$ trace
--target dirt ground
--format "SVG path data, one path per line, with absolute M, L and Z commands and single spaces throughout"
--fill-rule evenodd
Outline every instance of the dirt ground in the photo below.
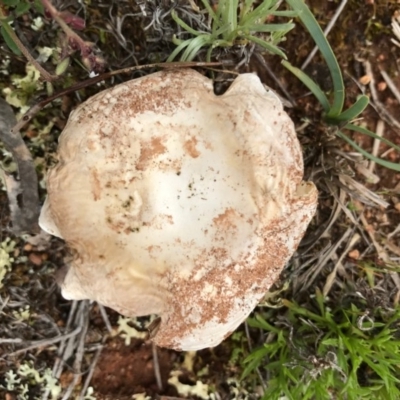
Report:
M 17 391 L 6 390 L 5 375 L 27 361 L 40 373 L 49 368 L 58 374 L 64 398 L 75 398 L 89 387 L 93 388 L 92 397 L 98 399 L 173 399 L 255 399 L 261 397 L 262 387 L 256 380 L 239 381 L 243 368 L 241 361 L 259 341 L 259 332 L 241 326 L 237 332 L 217 347 L 191 354 L 156 348 L 146 339 L 127 336 L 117 313 L 87 302 L 68 302 L 61 297 L 54 277 L 68 253 L 62 240 L 47 237 L 32 240 L 27 237 L 13 237 L 8 229 L 9 215 L 6 191 L 0 190 L 0 244 L 9 238 L 16 243 L 11 253 L 14 261 L 0 288 L 0 398 L 17 399 Z M 361 239 L 346 256 L 346 260 L 356 266 L 363 260 L 381 264 L 382 256 L 370 242 L 370 234 L 387 239 L 385 251 L 397 265 L 400 259 L 399 234 L 393 234 L 400 224 L 400 173 L 376 166 L 367 172 L 352 148 L 331 134 L 321 120 L 321 106 L 300 82 L 280 65 L 280 57 L 264 54 L 260 57 L 255 55 L 240 67 L 241 72 L 257 72 L 261 80 L 295 105 L 286 109 L 294 121 L 304 150 L 306 178 L 315 182 L 320 193 L 320 202 L 317 215 L 304 238 L 298 252 L 300 263 L 310 255 L 322 252 L 327 243 L 336 242 L 350 225 L 342 212 L 321 238 L 321 233 L 327 226 L 335 206 L 334 193 L 338 194 L 341 187 L 351 198 L 354 206 L 365 210 Z M 379 124 L 383 124 L 385 137 L 400 146 L 400 129 L 394 125 L 399 117 L 400 104 L 381 73 L 386 72 L 396 87 L 400 88 L 400 48 L 390 40 L 394 37 L 391 27 L 392 18 L 400 9 L 398 1 L 372 0 L 349 0 L 328 37 L 342 68 L 347 89 L 346 105 L 351 106 L 359 93 L 371 94 L 371 78 L 377 95 L 362 116 L 365 126 L 374 132 Z M 149 2 L 146 16 L 140 14 L 140 2 L 129 1 L 111 2 L 92 1 L 86 8 L 86 28 L 78 33 L 87 39 L 98 44 L 110 70 L 154 61 L 155 56 L 162 60 L 174 45 L 148 37 L 158 32 L 145 29 L 156 4 L 166 7 L 167 1 Z M 65 125 L 68 115 L 78 102 L 97 92 L 100 88 L 95 86 L 63 97 L 61 101 L 41 111 L 24 136 L 35 159 L 40 179 L 53 161 L 58 136 Z M 293 273 L 293 262 L 283 273 L 278 288 L 289 276 L 292 282 L 284 296 L 304 303 L 316 286 L 323 287 L 333 266 L 331 262 Z M 298 22 L 281 45 L 292 64 L 299 67 L 315 46 L 307 33 Z M 47 21 L 47 30 L 36 32 L 29 28 L 30 18 L 19 19 L 17 27 L 31 47 L 56 44 L 59 29 Z M 12 56 L 0 39 L 0 59 L 9 58 L 8 73 L 0 74 L 0 90 L 14 87 L 12 75 L 25 76 L 25 59 L 21 56 Z M 326 27 L 339 5 L 338 1 L 308 0 L 308 4 L 322 27 Z M 317 52 L 306 71 L 328 92 L 332 86 L 326 65 Z M 366 205 L 363 196 L 355 188 L 344 185 L 342 176 L 346 174 L 386 200 L 389 207 L 378 206 L 373 201 Z M 86 73 L 77 61 L 72 63 L 70 75 L 63 82 L 55 83 L 56 91 L 86 78 Z M 84 16 L 84 8 L 76 1 L 54 2 L 61 9 Z M 25 381 L 29 388 L 29 399 L 41 393 L 41 384 L 32 377 Z M 388 278 L 387 291 L 380 301 L 391 301 L 400 288 Z M 353 139 L 366 150 L 373 151 L 374 140 L 357 134 Z M 109 79 L 101 88 L 144 74 L 144 71 Z M 352 272 L 355 287 L 361 291 L 365 282 Z M 399 154 L 389 150 L 387 160 L 399 163 Z M 5 166 L 12 166 L 9 156 L 3 152 L 1 159 Z M 146 318 L 137 321 L 138 333 L 148 322 Z M 239 52 L 231 51 L 230 59 L 240 61 Z M 72 337 L 62 336 L 81 327 L 80 333 Z M 382 143 L 378 154 L 383 154 L 389 149 Z M 34 103 L 38 93 L 32 93 L 29 102 Z M 42 200 L 46 192 L 41 184 Z M 122 24 L 119 30 L 115 29 L 117 22 Z M 120 19 L 132 12 L 136 15 Z M 171 32 L 165 28 L 165 38 Z M 61 338 L 51 343 L 53 337 Z

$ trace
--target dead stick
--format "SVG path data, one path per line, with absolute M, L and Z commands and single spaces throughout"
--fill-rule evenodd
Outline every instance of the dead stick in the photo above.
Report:
M 42 347 L 47 347 L 61 341 L 77 335 L 78 334 L 79 334 L 83 327 L 79 326 L 71 332 L 67 334 L 62 335 L 52 338 L 40 340 L 34 342 L 30 345 L 24 348 L 5 355 L 4 357 L 9 357 L 17 355 L 37 348 Z
M 34 164 L 30 153 L 20 134 L 11 132 L 11 127 L 17 123 L 12 109 L 6 101 L 0 98 L 0 139 L 4 144 L 6 149 L 10 151 L 18 166 L 19 182 L 11 175 L 4 173 L 10 209 L 13 233 L 17 235 L 24 233 L 38 233 L 40 230 L 38 225 L 39 209 L 38 180 Z

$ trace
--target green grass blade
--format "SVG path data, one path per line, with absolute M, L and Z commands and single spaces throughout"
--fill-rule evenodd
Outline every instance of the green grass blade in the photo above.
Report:
M 174 35 L 172 38 L 172 43 L 176 45 L 177 46 L 178 46 L 185 42 L 185 40 L 179 39 Z
M 244 15 L 242 19 L 239 24 L 240 24 L 243 29 L 246 29 L 248 26 L 261 19 L 265 20 L 265 19 L 269 14 L 268 10 L 271 8 L 272 4 L 272 0 L 263 0 L 259 6 L 255 9 L 246 15 Z
M 259 328 L 264 330 L 267 332 L 272 332 L 277 334 L 281 331 L 277 328 L 267 322 L 261 315 L 257 314 L 256 314 L 254 318 L 250 318 L 246 320 L 250 327 L 252 327 Z
M 208 13 L 212 18 L 214 21 L 218 23 L 219 18 L 212 8 L 208 0 L 201 0 Z
M 276 16 L 286 17 L 290 18 L 294 18 L 298 16 L 298 12 L 296 11 L 290 10 L 286 10 L 288 11 L 273 11 L 269 14 Z
M 241 8 L 240 17 L 240 21 L 242 21 L 243 17 L 249 13 L 253 6 L 255 2 L 254 0 L 245 0 L 241 2 Z
M 225 3 L 226 15 L 223 15 L 223 18 L 222 18 L 224 22 L 228 23 L 231 32 L 237 30 L 238 16 L 237 12 L 238 8 L 238 0 L 225 0 L 224 3 Z M 219 3 L 221 4 L 221 0 Z
M 230 41 L 222 40 L 223 39 L 219 40 L 215 40 L 213 43 L 212 41 L 212 47 L 213 49 L 217 47 L 228 47 L 232 46 L 232 42 Z
M 179 53 L 188 46 L 193 39 L 189 39 L 185 41 L 184 41 L 178 45 L 178 47 L 174 49 L 174 50 L 170 55 L 167 60 L 167 62 L 172 62 Z
M 376 157 L 373 156 L 358 145 L 346 135 L 342 132 L 337 130 L 336 134 L 348 143 L 355 149 L 368 159 L 373 161 L 377 164 L 390 169 L 400 172 L 400 164 L 387 161 L 383 159 Z M 356 132 L 356 129 L 352 129 L 355 130 Z
M 320 103 L 327 114 L 330 109 L 330 105 L 328 99 L 325 94 L 322 90 L 309 76 L 299 69 L 293 66 L 288 62 L 283 60 L 282 62 L 283 66 L 291 72 L 311 91 Z
M 243 371 L 240 379 L 242 380 L 243 379 L 256 368 L 259 366 L 262 360 L 267 354 L 267 350 L 265 347 L 261 347 L 252 351 L 252 353 L 243 360 L 243 364 L 247 364 L 247 365 Z
M 244 35 L 243 37 L 259 45 L 270 52 L 270 53 L 278 55 L 284 59 L 288 59 L 285 53 L 277 47 L 263 40 L 251 35 Z
M 224 34 L 228 32 L 229 33 L 230 28 L 229 24 L 223 24 L 225 25 L 221 25 L 218 29 L 213 31 L 210 35 L 211 36 L 215 39 L 216 38 L 221 35 L 225 37 Z
M 334 118 L 331 120 L 333 123 L 346 122 L 350 121 L 354 119 L 362 113 L 368 105 L 369 104 L 369 100 L 368 96 L 365 95 L 361 95 L 352 106 L 338 116 Z M 328 122 L 329 122 L 330 118 L 327 118 Z
M 194 39 L 189 39 L 180 43 L 178 47 L 173 51 L 169 57 L 168 56 L 167 62 L 172 62 L 179 53 L 184 49 L 186 49 Z M 182 59 L 181 60 L 182 62 Z
M 285 23 L 281 24 L 256 24 L 248 27 L 247 29 L 251 32 L 271 32 L 288 31 L 294 28 L 296 24 L 290 23 Z
M 321 28 L 312 13 L 303 0 L 286 0 L 293 10 L 297 11 L 299 17 L 310 34 L 313 38 L 315 42 L 326 61 L 330 71 L 334 88 L 334 98 L 333 103 L 328 113 L 329 117 L 334 118 L 340 115 L 343 109 L 345 93 L 342 74 L 337 60 Z
M 13 53 L 17 55 L 21 55 L 22 54 L 20 50 L 12 38 L 12 37 L 9 32 L 12 30 L 11 26 L 5 21 L 1 21 L 0 24 L 0 33 L 7 45 L 12 51 Z
M 373 132 L 365 128 L 364 128 L 350 123 L 345 126 L 345 129 L 347 129 L 358 132 L 379 140 L 396 150 L 400 152 L 400 147 L 389 140 L 385 138 L 379 136 Z
M 198 36 L 205 32 L 200 32 L 195 30 L 188 25 L 182 20 L 180 19 L 174 10 L 172 10 L 171 15 L 174 21 L 181 27 L 188 32 L 194 35 L 194 36 Z
M 206 45 L 208 43 L 210 36 L 208 35 L 200 35 L 190 41 L 190 42 L 183 53 L 181 57 L 181 61 L 192 61 L 198 53 L 202 47 Z
M 214 48 L 213 46 L 210 46 L 207 51 L 206 56 L 206 60 L 207 62 L 211 62 L 211 58 L 212 52 Z

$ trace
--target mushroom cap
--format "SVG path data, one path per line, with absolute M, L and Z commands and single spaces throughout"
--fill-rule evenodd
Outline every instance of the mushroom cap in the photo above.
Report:
M 68 299 L 92 299 L 127 316 L 158 314 L 162 320 L 152 339 L 159 345 L 180 350 L 196 350 L 217 345 L 238 327 L 264 296 L 296 249 L 316 209 L 317 191 L 312 183 L 302 181 L 303 165 L 301 149 L 292 123 L 276 95 L 265 89 L 255 74 L 240 74 L 222 96 L 214 95 L 213 82 L 192 69 L 165 70 L 103 91 L 86 101 L 72 113 L 59 140 L 58 163 L 47 175 L 48 195 L 40 217 L 42 229 L 65 240 L 75 254 L 61 285 L 63 296 Z

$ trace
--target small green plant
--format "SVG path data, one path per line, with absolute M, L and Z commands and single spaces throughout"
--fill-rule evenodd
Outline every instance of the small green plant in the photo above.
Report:
M 21 16 L 27 13 L 32 7 L 38 12 L 43 13 L 44 9 L 40 1 L 38 0 L 33 1 L 23 0 L 0 0 L 0 32 L 9 48 L 17 55 L 22 55 L 21 51 L 16 42 L 16 36 L 11 25 L 14 19 Z M 10 10 L 12 10 L 12 14 L 7 13 Z
M 14 54 L 19 55 L 23 54 L 28 61 L 38 70 L 45 81 L 50 82 L 57 80 L 62 75 L 66 72 L 70 62 L 70 56 L 78 50 L 80 53 L 82 62 L 87 69 L 92 72 L 100 72 L 104 70 L 105 62 L 98 54 L 95 44 L 84 40 L 74 31 L 84 29 L 85 25 L 85 21 L 81 18 L 66 11 L 59 11 L 55 8 L 50 0 L 0 0 L 0 33 L 7 45 Z M 54 74 L 49 73 L 30 53 L 14 31 L 13 24 L 16 19 L 31 12 L 37 16 L 33 30 L 39 29 L 43 26 L 42 15 L 47 15 L 54 19 L 64 32 L 64 36 L 59 44 L 54 46 L 54 53 L 58 53 L 58 59 Z
M 211 25 L 209 31 L 205 32 L 197 31 L 188 25 L 173 11 L 171 15 L 178 25 L 195 37 L 185 40 L 181 40 L 175 37 L 173 41 L 178 46 L 171 54 L 167 61 L 172 61 L 181 52 L 181 61 L 191 61 L 199 52 L 204 47 L 208 47 L 206 58 L 210 62 L 212 51 L 218 47 L 230 47 L 240 44 L 255 43 L 270 52 L 286 58 L 285 54 L 277 46 L 287 33 L 294 27 L 294 23 L 266 23 L 268 19 L 275 16 L 292 17 L 296 16 L 296 13 L 292 11 L 277 11 L 281 1 L 277 0 L 265 0 L 260 3 L 254 0 L 220 0 L 215 11 L 208 0 L 201 0 L 207 12 L 211 19 Z
M 303 0 L 285 0 L 297 13 L 299 18 L 314 40 L 326 62 L 330 72 L 333 84 L 333 100 L 331 104 L 328 98 L 318 84 L 302 71 L 284 60 L 282 64 L 296 76 L 314 95 L 320 103 L 324 110 L 324 118 L 326 123 L 334 127 L 334 133 L 349 144 L 365 157 L 384 167 L 398 171 L 400 171 L 400 165 L 374 156 L 355 143 L 343 130 L 346 130 L 360 133 L 381 141 L 400 152 L 400 147 L 386 139 L 379 136 L 369 130 L 357 125 L 353 122 L 365 109 L 369 103 L 369 98 L 365 95 L 361 95 L 351 107 L 343 111 L 345 96 L 345 88 L 340 67 L 334 53 L 321 28 L 312 13 Z
M 370 312 L 362 311 L 360 306 L 353 303 L 345 305 L 341 304 L 331 310 L 321 292 L 317 290 L 312 307 L 305 308 L 287 300 L 283 300 L 283 304 L 288 308 L 284 318 L 272 318 L 273 309 L 248 320 L 249 325 L 268 332 L 265 344 L 251 353 L 244 361 L 245 367 L 242 378 L 248 376 L 258 368 L 269 372 L 268 386 L 263 398 L 270 400 L 285 398 L 290 400 L 325 399 L 341 399 L 352 400 L 377 398 L 391 400 L 400 399 L 400 308 L 390 311 L 377 308 Z M 273 319 L 274 323 L 266 322 Z

